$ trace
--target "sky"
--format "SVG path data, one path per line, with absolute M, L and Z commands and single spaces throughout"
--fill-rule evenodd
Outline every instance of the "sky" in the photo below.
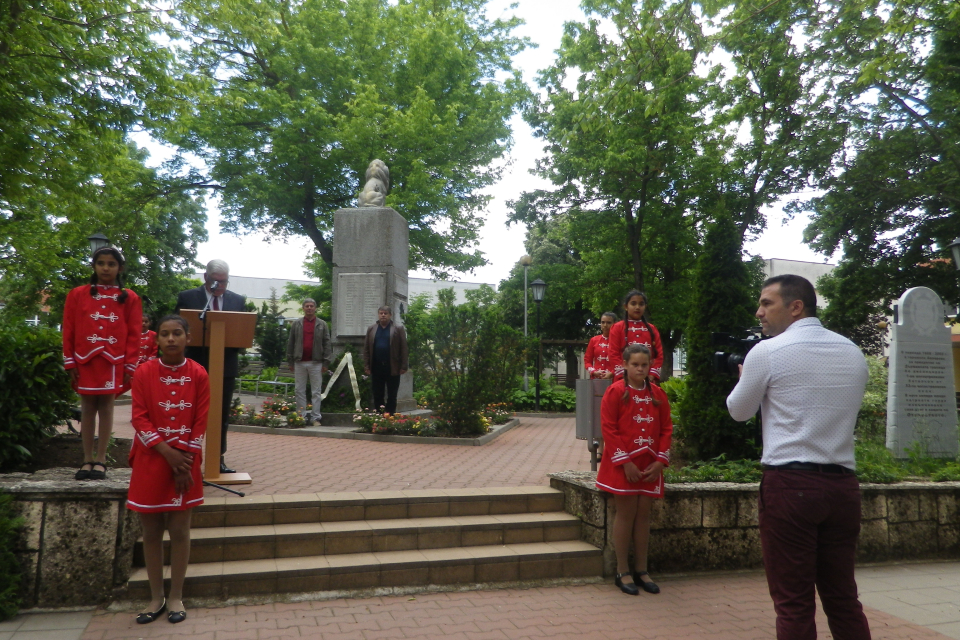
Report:
M 468 282 L 484 282 L 495 286 L 508 277 L 510 271 L 524 253 L 525 227 L 514 225 L 506 226 L 507 202 L 532 189 L 550 187 L 548 183 L 528 173 L 543 154 L 542 143 L 533 137 L 531 130 L 518 115 L 512 119 L 513 145 L 502 180 L 486 191 L 493 197 L 488 207 L 478 246 L 490 263 L 469 273 L 451 273 L 451 280 Z M 207 225 L 209 240 L 199 245 L 198 262 L 205 263 L 215 258 L 226 260 L 231 266 L 231 273 L 239 276 L 293 279 L 306 279 L 302 266 L 314 247 L 307 238 L 275 241 L 260 233 L 241 236 L 220 233 L 219 216 L 212 199 L 208 205 L 209 217 Z M 549 66 L 559 45 L 564 22 L 583 19 L 578 0 L 554 0 L 547 4 L 537 0 L 520 0 L 516 9 L 509 10 L 510 0 L 491 0 L 489 16 L 510 15 L 511 11 L 526 22 L 516 33 L 540 45 L 520 53 L 515 59 L 515 66 L 521 70 L 528 85 L 535 87 L 536 72 Z M 825 259 L 802 243 L 802 232 L 808 221 L 802 217 L 786 223 L 781 212 L 775 210 L 768 212 L 768 229 L 757 239 L 745 245 L 746 251 L 764 258 L 778 258 L 823 263 Z M 431 277 L 426 271 L 411 271 L 410 277 Z

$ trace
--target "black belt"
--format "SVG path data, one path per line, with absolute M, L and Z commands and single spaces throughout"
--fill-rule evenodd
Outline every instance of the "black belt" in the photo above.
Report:
M 801 462 L 792 462 L 780 465 L 762 465 L 763 470 L 791 470 L 814 471 L 826 473 L 854 474 L 854 470 L 835 464 L 824 464 Z

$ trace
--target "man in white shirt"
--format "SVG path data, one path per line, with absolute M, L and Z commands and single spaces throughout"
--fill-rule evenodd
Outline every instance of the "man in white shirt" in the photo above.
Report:
M 858 598 L 854 567 L 861 516 L 861 495 L 855 470 L 853 432 L 868 376 L 865 357 L 851 341 L 822 327 L 816 315 L 816 294 L 810 281 L 796 275 L 784 275 L 768 279 L 763 286 L 756 315 L 766 336 L 773 337 L 753 347 L 743 363 L 739 382 L 726 401 L 732 418 L 743 422 L 761 410 L 763 443 L 763 473 L 759 501 L 759 523 L 763 558 L 768 584 L 777 615 L 778 640 L 816 640 L 815 591 L 819 592 L 833 637 L 839 640 L 869 640 L 869 627 Z

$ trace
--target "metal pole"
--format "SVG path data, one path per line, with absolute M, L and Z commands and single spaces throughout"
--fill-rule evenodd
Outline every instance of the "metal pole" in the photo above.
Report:
M 528 273 L 528 267 L 524 265 L 524 337 L 527 338 L 528 334 L 528 285 L 527 281 Z M 524 372 L 523 387 L 525 392 L 527 392 L 529 388 L 528 381 L 528 369 L 527 362 L 524 362 Z
M 540 343 L 540 302 L 537 300 L 537 316 L 536 331 L 538 339 L 537 365 L 535 373 L 536 380 L 535 405 L 536 411 L 540 411 L 540 378 L 541 358 L 542 346 Z

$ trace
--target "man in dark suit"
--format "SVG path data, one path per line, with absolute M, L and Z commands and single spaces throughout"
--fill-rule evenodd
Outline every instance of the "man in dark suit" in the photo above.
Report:
M 181 309 L 194 309 L 201 310 L 205 308 L 216 311 L 245 311 L 246 297 L 227 290 L 229 282 L 229 266 L 224 260 L 213 260 L 207 263 L 203 286 L 180 292 L 178 296 L 175 312 L 179 313 Z M 227 448 L 227 432 L 230 408 L 236 380 L 239 373 L 239 348 L 226 348 L 224 354 L 224 367 L 220 467 L 220 473 L 234 473 L 235 470 L 228 468 L 223 458 Z M 189 346 L 186 351 L 186 356 L 196 361 L 209 371 L 209 347 Z

